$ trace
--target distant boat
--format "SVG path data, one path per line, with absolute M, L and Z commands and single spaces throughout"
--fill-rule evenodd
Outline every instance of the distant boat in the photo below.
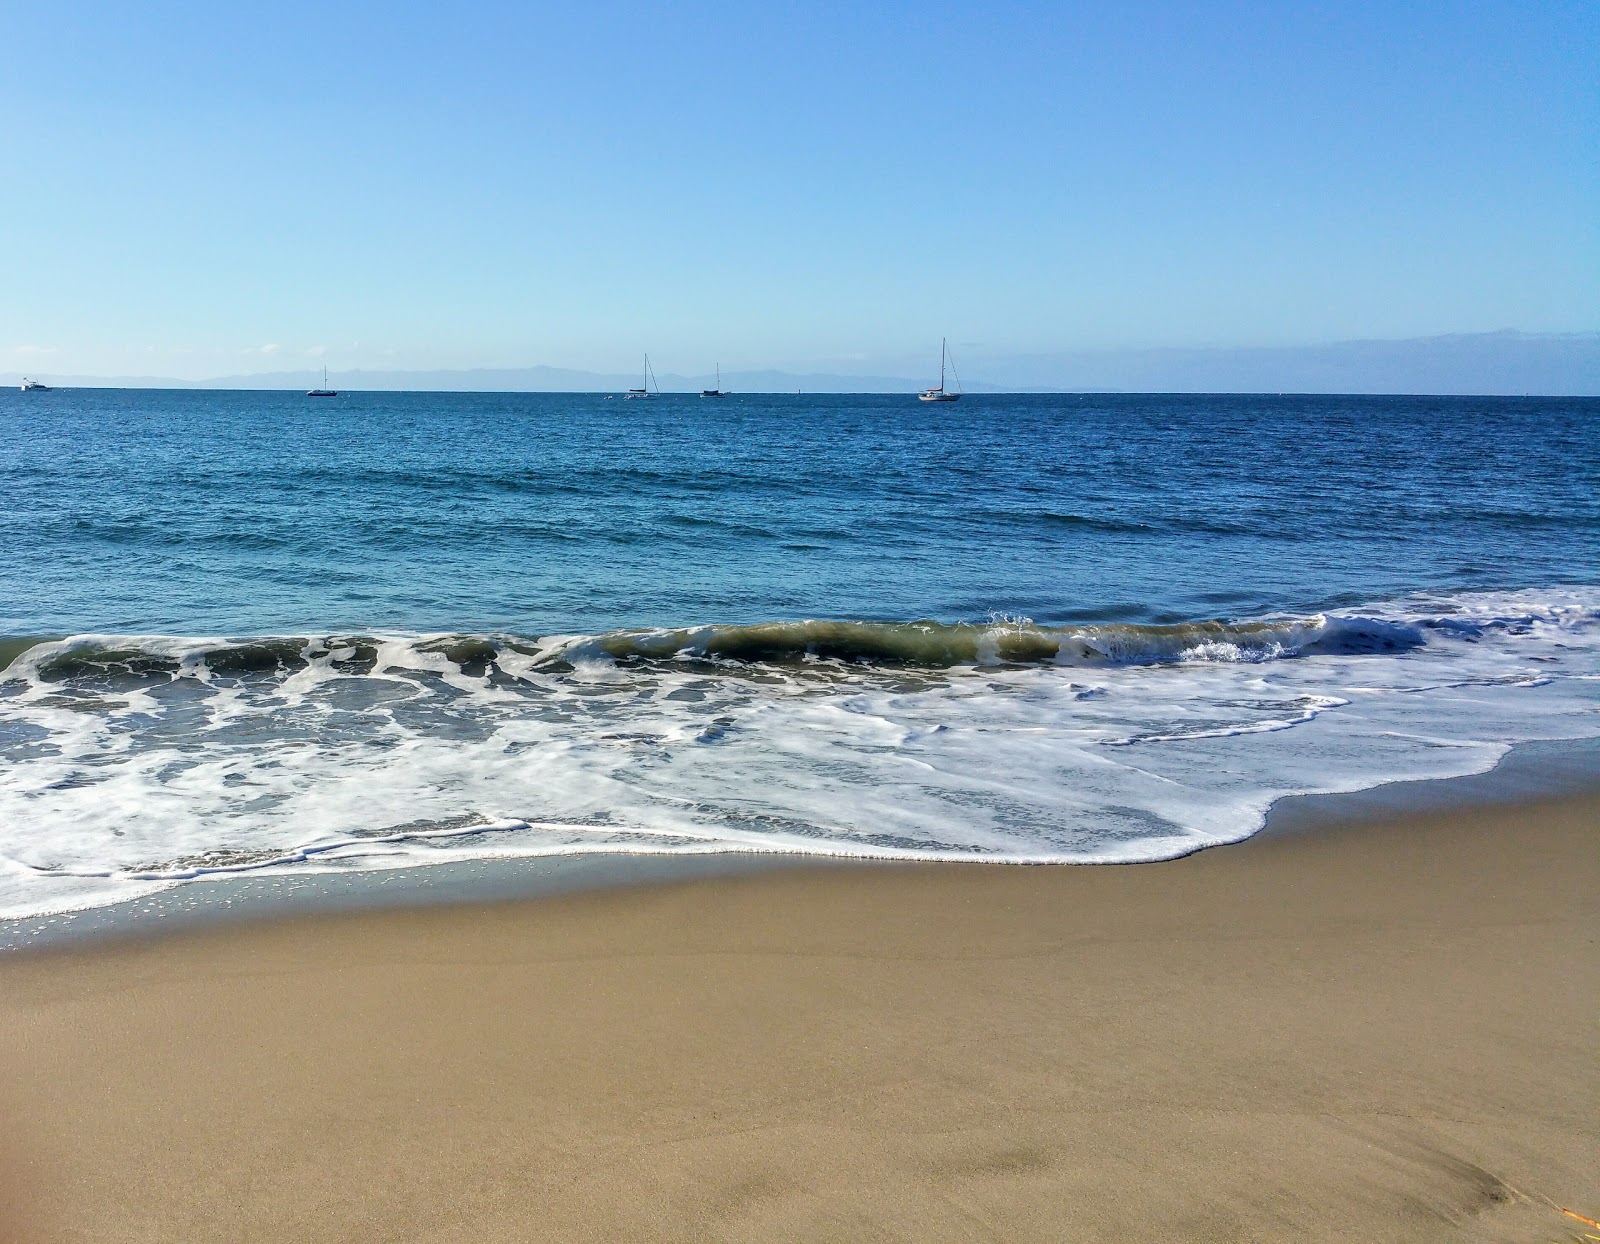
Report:
M 324 372 L 323 387 L 308 390 L 306 395 L 309 397 L 334 397 L 338 396 L 338 392 L 328 387 L 328 379 L 326 366 L 324 366 Z
M 958 373 L 956 377 L 956 390 L 952 392 L 946 390 L 945 378 L 947 359 L 947 342 L 941 338 L 941 359 L 940 382 L 937 387 L 924 390 L 919 395 L 920 400 L 926 402 L 951 402 L 959 400 L 962 395 Z M 952 361 L 949 365 L 949 369 L 954 375 L 955 369 Z
M 20 391 L 24 392 L 33 391 L 50 391 L 50 386 L 36 380 L 24 377 L 20 385 Z
M 629 389 L 624 396 L 628 399 L 647 399 L 659 397 L 659 387 L 656 383 L 647 353 L 644 357 L 644 373 L 643 377 L 644 387 Z
M 719 398 L 728 396 L 730 393 L 720 390 L 720 363 L 716 367 L 717 387 L 712 390 L 702 390 L 700 394 L 701 398 Z

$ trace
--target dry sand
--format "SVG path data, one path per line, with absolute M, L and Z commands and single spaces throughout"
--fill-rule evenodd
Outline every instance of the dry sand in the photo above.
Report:
M 1595 1240 L 1600 1233 L 1558 1208 L 1600 1220 L 1600 923 L 1600 800 L 1588 798 L 1257 840 L 1169 864 L 1088 868 L 945 866 L 782 872 L 507 904 L 321 917 L 0 959 L 0 1147 L 30 1239 L 103 1241 L 870 1240 Z

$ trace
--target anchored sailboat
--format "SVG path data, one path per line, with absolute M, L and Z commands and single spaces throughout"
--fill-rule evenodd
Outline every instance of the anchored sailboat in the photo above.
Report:
M 644 356 L 644 373 L 643 377 L 644 387 L 629 389 L 624 396 L 628 399 L 647 399 L 659 396 L 659 388 L 656 383 L 647 352 Z
M 702 390 L 700 394 L 701 398 L 719 398 L 728 396 L 728 393 L 720 389 L 720 364 L 717 364 L 716 371 L 716 387 L 712 390 Z
M 323 383 L 322 387 L 309 389 L 306 395 L 309 397 L 334 397 L 338 396 L 338 392 L 328 387 L 328 378 L 326 365 L 325 364 Z
M 951 402 L 959 400 L 962 395 L 959 376 L 955 371 L 953 362 L 949 362 L 949 371 L 955 375 L 956 387 L 954 391 L 947 391 L 945 380 L 948 353 L 946 340 L 941 338 L 941 357 L 940 380 L 938 387 L 924 390 L 919 395 L 920 400 L 926 402 Z

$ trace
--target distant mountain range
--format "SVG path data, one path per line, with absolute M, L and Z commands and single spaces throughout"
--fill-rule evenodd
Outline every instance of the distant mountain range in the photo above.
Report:
M 1600 333 L 1538 334 L 1504 331 L 1395 340 L 1349 341 L 1316 346 L 1237 348 L 1173 348 L 1069 351 L 1029 355 L 988 355 L 969 350 L 963 362 L 968 392 L 1240 392 L 1600 395 Z M 328 381 L 336 388 L 351 390 L 494 392 L 620 392 L 638 383 L 637 375 L 542 367 L 415 371 L 331 370 Z M 722 373 L 722 387 L 737 392 L 915 392 L 929 382 L 919 377 L 758 370 Z M 90 387 L 162 387 L 196 389 L 306 389 L 322 382 L 319 369 L 224 376 L 196 382 L 157 377 L 92 377 L 30 373 L 49 384 Z M 712 376 L 661 375 L 662 390 L 696 392 L 715 384 Z M 0 383 L 16 385 L 21 376 L 0 374 Z
M 521 392 L 572 392 L 621 393 L 641 382 L 638 374 L 603 373 L 538 365 L 520 368 L 487 368 L 444 370 L 329 370 L 327 383 L 338 390 L 364 391 Z M 770 369 L 721 374 L 721 386 L 726 390 L 749 393 L 817 392 L 917 392 L 929 382 L 901 377 L 790 372 Z M 162 377 L 124 376 L 112 377 L 54 376 L 38 371 L 28 373 L 48 384 L 63 386 L 254 390 L 275 389 L 308 389 L 324 383 L 321 368 L 313 370 L 242 374 L 193 381 Z M 714 387 L 716 377 L 661 373 L 657 378 L 663 392 L 694 392 Z M 968 385 L 971 392 L 1009 392 L 1003 384 Z M 21 379 L 0 373 L 0 383 L 13 385 Z
M 1356 340 L 1317 346 L 1284 347 L 1083 351 L 1006 359 L 1007 375 L 1018 387 L 1092 389 L 1097 391 L 1323 393 L 1381 394 L 1600 395 L 1600 333 L 1534 334 L 1506 331 L 1394 340 Z

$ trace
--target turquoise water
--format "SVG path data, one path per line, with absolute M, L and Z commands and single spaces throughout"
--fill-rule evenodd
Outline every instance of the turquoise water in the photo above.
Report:
M 976 396 L 934 407 L 900 396 L 675 396 L 635 403 L 591 395 L 300 394 L 67 390 L 0 394 L 0 668 L 0 915 L 84 906 L 237 871 L 368 868 L 495 855 L 732 850 L 1021 861 L 1157 859 L 1249 834 L 1280 795 L 1483 770 L 1516 741 L 1600 735 L 1600 400 L 1183 396 Z

